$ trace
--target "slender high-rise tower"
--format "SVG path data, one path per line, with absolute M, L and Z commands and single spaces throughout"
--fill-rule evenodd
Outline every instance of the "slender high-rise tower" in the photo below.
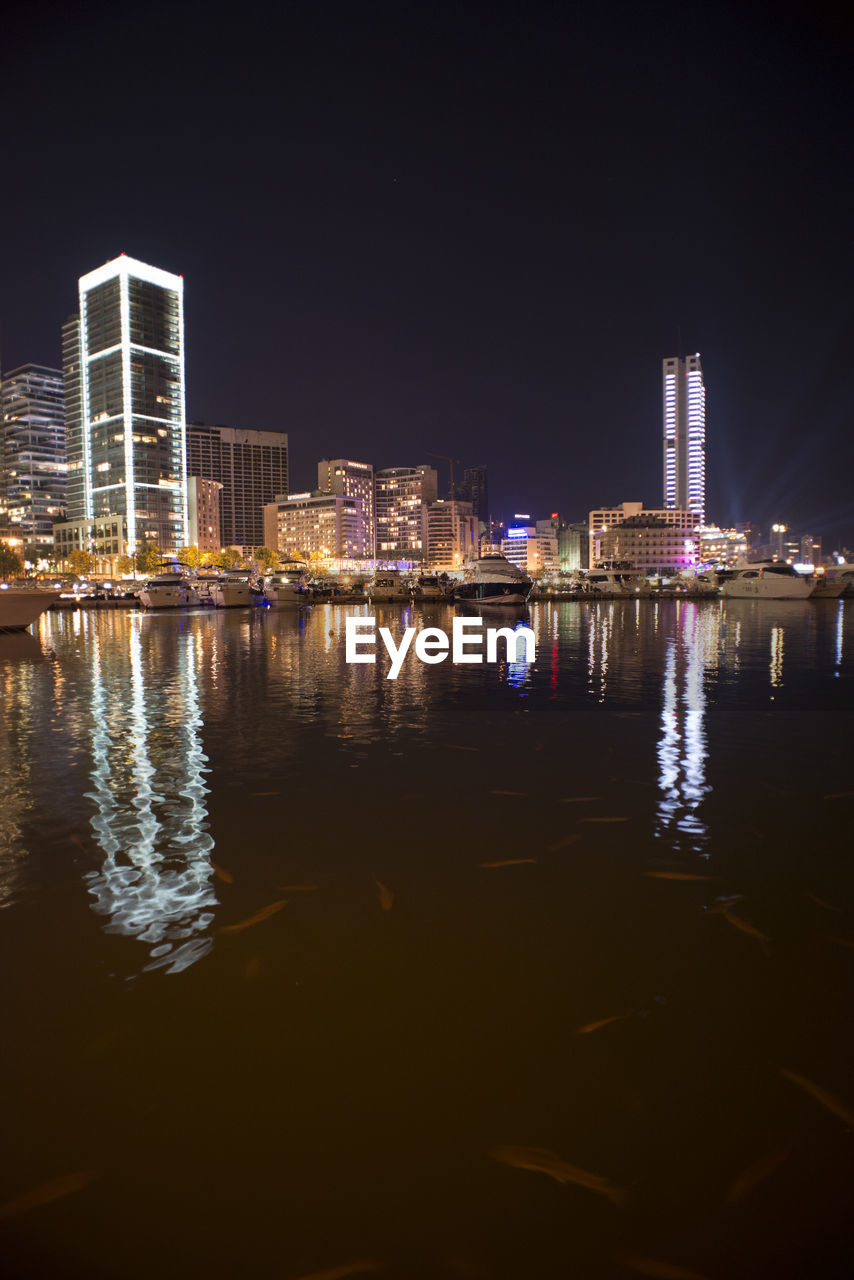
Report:
M 154 544 L 171 553 L 188 544 L 186 468 L 183 314 L 183 278 L 123 255 L 79 279 L 80 313 L 63 328 L 69 474 L 68 519 L 95 519 L 111 513 L 125 517 L 129 551 Z
M 705 392 L 700 354 L 690 356 L 667 358 L 663 361 L 663 455 L 664 507 L 680 508 L 694 513 L 698 526 L 705 522 Z

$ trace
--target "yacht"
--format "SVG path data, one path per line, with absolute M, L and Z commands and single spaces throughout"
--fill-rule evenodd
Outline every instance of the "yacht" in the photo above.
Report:
M 412 591 L 409 579 L 401 575 L 399 571 L 393 570 L 377 571 L 374 576 L 365 586 L 365 594 L 373 602 L 410 602 Z
M 190 579 L 178 572 L 167 572 L 154 575 L 144 583 L 139 593 L 140 603 L 147 609 L 178 608 L 196 605 L 200 603 L 199 595 Z
M 37 620 L 42 614 L 60 599 L 60 590 L 45 590 L 34 587 L 19 587 L 0 582 L 0 632 L 8 632 L 24 630 Z
M 193 580 L 193 585 L 199 597 L 201 603 L 205 605 L 209 605 L 213 603 L 212 598 L 212 592 L 213 588 L 218 582 L 221 575 L 218 571 L 200 571 L 195 576 Z
M 848 586 L 848 582 L 844 576 L 819 572 L 809 576 L 808 580 L 814 584 L 810 599 L 839 599 Z
M 722 583 L 721 592 L 724 599 L 741 598 L 805 599 L 811 596 L 815 584 L 812 577 L 800 574 L 790 564 L 766 561 L 751 564 L 737 565 L 733 574 Z
M 415 598 L 423 602 L 433 602 L 445 599 L 447 593 L 443 584 L 437 575 L 421 575 L 416 579 L 415 590 Z
M 311 594 L 308 588 L 308 580 L 306 574 L 296 570 L 280 570 L 266 576 L 264 580 L 264 596 L 271 606 L 280 607 L 299 607 L 311 604 Z
M 533 580 L 517 566 L 498 553 L 484 557 L 472 563 L 466 572 L 465 579 L 456 586 L 454 594 L 456 600 L 481 605 L 523 606 L 533 590 Z
M 590 569 L 585 577 L 585 587 L 587 595 L 606 597 L 647 596 L 651 594 L 651 584 L 644 571 L 627 564 L 616 563 Z
M 254 586 L 249 572 L 245 570 L 224 572 L 210 588 L 210 599 L 216 608 L 246 607 L 254 604 L 259 593 Z

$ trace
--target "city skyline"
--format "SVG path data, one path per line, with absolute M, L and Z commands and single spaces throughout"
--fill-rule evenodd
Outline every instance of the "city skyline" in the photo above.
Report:
M 208 23 L 202 40 L 193 10 L 153 4 L 117 63 L 122 17 L 99 4 L 76 16 L 38 1 L 12 15 L 4 34 L 18 52 L 1 85 L 21 153 L 37 154 L 62 117 L 82 137 L 97 122 L 100 160 L 93 170 L 74 148 L 60 149 L 4 207 L 6 260 L 0 352 L 1 365 L 58 364 L 59 326 L 73 305 L 70 283 L 92 264 L 125 251 L 186 276 L 187 408 L 192 419 L 291 434 L 294 487 L 309 488 L 318 457 L 364 457 L 381 467 L 434 452 L 490 464 L 492 509 L 585 512 L 591 503 L 660 502 L 660 361 L 671 353 L 702 351 L 709 405 L 708 514 L 719 521 L 782 522 L 823 533 L 827 546 L 854 535 L 854 509 L 845 479 L 852 460 L 849 283 L 852 276 L 849 64 L 851 35 L 820 12 L 707 6 L 690 14 L 665 4 L 653 14 L 609 4 L 595 10 L 376 7 L 364 21 L 345 6 L 284 10 L 281 39 L 272 40 L 259 14 L 247 15 L 238 31 Z M 152 134 L 171 139 L 154 182 L 126 144 L 126 113 L 102 113 L 103 96 L 140 106 Z M 162 55 L 161 30 L 185 56 L 168 98 L 149 100 L 142 89 Z M 32 95 L 27 80 L 37 58 L 51 92 Z M 227 166 L 239 153 L 241 182 L 226 182 Z M 98 64 L 98 85 L 80 79 L 79 68 Z M 57 190 L 63 190 L 63 218 L 53 215 Z

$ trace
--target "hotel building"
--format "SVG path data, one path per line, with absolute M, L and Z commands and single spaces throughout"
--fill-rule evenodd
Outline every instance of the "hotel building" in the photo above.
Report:
M 82 277 L 79 282 L 79 314 L 63 327 L 63 352 L 66 393 L 66 439 L 68 455 L 68 520 L 75 521 L 119 517 L 126 527 L 129 551 L 153 544 L 165 551 L 176 551 L 188 543 L 188 522 L 186 484 L 183 302 L 183 278 L 123 255 Z
M 325 559 L 371 559 L 366 549 L 365 522 L 361 499 L 315 491 L 278 498 L 263 508 L 264 544 L 288 558 L 299 559 L 315 555 Z
M 700 354 L 690 356 L 666 358 L 663 362 L 663 504 L 665 508 L 679 508 L 693 514 L 695 527 L 705 523 L 705 392 Z
M 318 464 L 318 490 L 360 500 L 365 527 L 364 534 L 365 555 L 372 558 L 374 554 L 375 535 L 374 470 L 371 464 L 342 459 L 329 460 L 324 458 Z
M 288 434 L 279 432 L 246 430 L 193 422 L 187 425 L 187 474 L 221 484 L 221 545 L 227 547 L 238 547 L 248 552 L 264 544 L 264 508 L 279 495 L 288 492 Z
M 612 560 L 629 561 L 638 568 L 649 569 L 697 563 L 696 517 L 691 512 L 676 508 L 644 509 L 641 502 L 625 502 L 616 508 L 600 508 L 589 513 L 590 565 Z M 620 535 L 623 526 L 627 526 L 625 533 Z
M 426 465 L 388 468 L 376 471 L 376 557 L 382 561 L 418 561 L 424 558 L 423 512 L 428 503 L 436 501 L 438 494 L 438 478 L 436 470 Z
M 6 537 L 27 557 L 50 551 L 53 545 L 53 525 L 64 517 L 67 497 L 67 465 L 65 435 L 65 399 L 63 377 L 60 371 L 33 364 L 27 364 L 4 375 L 0 389 L 0 506 L 5 512 Z

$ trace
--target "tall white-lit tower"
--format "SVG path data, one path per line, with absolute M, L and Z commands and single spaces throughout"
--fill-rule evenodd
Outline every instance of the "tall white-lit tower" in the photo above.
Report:
M 688 510 L 694 514 L 698 525 L 705 523 L 705 392 L 700 353 L 691 356 L 666 358 L 663 363 L 663 506 Z
M 69 457 L 69 518 L 98 518 L 112 513 L 126 518 L 128 548 L 132 551 L 153 544 L 170 553 L 188 544 L 185 420 L 183 278 L 123 255 L 79 279 L 79 314 L 64 329 L 67 437 Z

